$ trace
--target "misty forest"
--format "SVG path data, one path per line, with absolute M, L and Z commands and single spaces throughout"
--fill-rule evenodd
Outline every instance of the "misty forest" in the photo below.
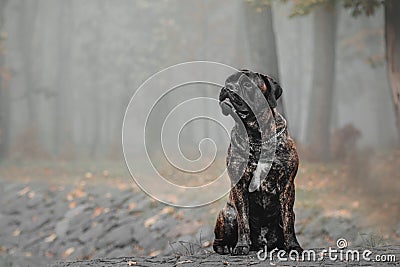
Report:
M 400 0 L 224 0 L 220 1 L 172 0 L 151 1 L 147 0 L 0 0 L 0 212 L 0 265 L 11 266 L 41 265 L 60 260 L 76 260 L 123 256 L 188 255 L 212 251 L 213 228 L 216 216 L 226 201 L 226 195 L 202 207 L 187 209 L 166 205 L 147 195 L 132 178 L 125 161 L 141 166 L 146 159 L 145 153 L 131 153 L 133 158 L 125 159 L 121 137 L 125 112 L 131 99 L 142 84 L 154 74 L 176 64 L 192 61 L 208 61 L 217 62 L 239 69 L 247 69 L 273 76 L 284 89 L 277 108 L 286 119 L 300 158 L 300 165 L 296 180 L 296 231 L 300 244 L 306 248 L 334 246 L 338 238 L 346 238 L 350 245 L 373 246 L 400 243 L 399 175 L 400 149 Z M 179 140 L 182 153 L 175 153 L 172 157 L 185 155 L 191 160 L 214 152 L 214 147 L 205 145 L 199 153 L 199 142 L 205 138 L 213 139 L 218 146 L 212 169 L 207 173 L 189 174 L 178 170 L 161 156 L 164 148 L 159 144 L 161 129 L 168 113 L 185 101 L 199 97 L 218 99 L 219 89 L 199 84 L 181 88 L 166 96 L 147 126 L 147 150 L 159 173 L 172 182 L 182 185 L 198 186 L 216 179 L 215 173 L 224 170 L 229 137 L 211 121 L 188 124 Z M 218 107 L 208 103 L 198 103 L 191 106 L 193 113 L 213 113 L 216 119 L 232 127 L 232 121 L 222 115 Z M 145 88 L 148 95 L 136 106 L 137 114 L 145 113 L 161 89 Z M 130 135 L 124 149 L 135 151 L 143 142 L 139 136 Z M 167 134 L 165 147 L 174 146 L 177 137 L 171 129 Z M 142 123 L 134 114 L 129 127 L 142 131 Z M 177 113 L 172 129 L 178 129 L 186 115 Z M 178 195 L 171 193 L 165 196 L 170 204 L 181 203 Z M 215 77 L 222 84 L 227 77 Z M 199 72 L 206 73 L 210 70 L 205 67 Z M 145 178 L 156 182 L 150 174 Z

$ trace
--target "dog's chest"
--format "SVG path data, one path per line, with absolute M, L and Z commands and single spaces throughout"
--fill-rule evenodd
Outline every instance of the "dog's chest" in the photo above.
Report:
M 284 179 L 284 175 L 281 173 L 285 171 L 281 163 L 274 161 L 270 170 L 267 176 L 263 179 L 262 179 L 260 187 L 257 191 L 250 193 L 250 200 L 252 203 L 262 207 L 264 209 L 270 209 L 275 210 L 279 204 L 279 196 L 282 191 L 283 187 Z
M 295 166 L 292 155 L 292 151 L 287 142 L 288 138 L 283 137 L 277 139 L 275 156 L 271 167 L 269 171 L 267 176 L 262 179 L 261 183 L 259 191 L 258 189 L 259 195 L 257 198 L 260 205 L 265 206 L 278 199 L 279 194 L 283 191 L 285 185 L 288 181 L 289 174 L 290 174 Z

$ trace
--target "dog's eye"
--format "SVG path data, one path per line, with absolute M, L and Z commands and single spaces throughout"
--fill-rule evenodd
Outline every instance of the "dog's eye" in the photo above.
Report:
M 245 88 L 250 88 L 251 87 L 251 83 L 249 82 L 244 82 L 243 85 Z

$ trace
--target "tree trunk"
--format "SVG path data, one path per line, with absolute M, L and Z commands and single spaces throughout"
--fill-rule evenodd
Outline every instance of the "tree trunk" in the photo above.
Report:
M 0 161 L 8 156 L 9 141 L 10 119 L 10 94 L 8 84 L 8 80 L 10 77 L 10 72 L 6 64 L 6 54 L 4 42 L 5 42 L 5 37 L 3 33 L 4 19 L 4 10 L 6 6 L 7 0 L 0 0 Z
M 94 158 L 99 156 L 99 154 L 101 151 L 101 143 L 102 129 L 101 125 L 102 99 L 103 99 L 101 93 L 102 88 L 101 83 L 102 79 L 101 74 L 102 68 L 100 59 L 105 55 L 101 55 L 101 45 L 103 38 L 103 32 L 98 22 L 103 20 L 105 13 L 104 2 L 98 1 L 96 7 L 98 11 L 96 16 L 92 19 L 93 35 L 93 41 L 92 45 L 93 51 L 90 52 L 88 56 L 89 62 L 95 66 L 92 70 L 92 86 L 91 90 L 93 90 L 92 99 L 92 128 L 91 126 L 92 135 L 90 151 L 90 157 Z
M 71 88 L 68 87 L 69 83 L 71 68 L 71 22 L 71 1 L 62 1 L 59 5 L 58 45 L 58 75 L 56 83 L 56 89 L 57 93 L 55 101 L 54 128 L 54 152 L 57 157 L 66 146 L 66 140 L 71 133 L 71 123 L 67 115 L 70 108 L 66 105 L 71 103 Z
M 386 50 L 386 54 L 388 77 L 390 86 L 392 93 L 395 114 L 397 130 L 398 130 L 398 146 L 400 143 L 400 15 L 400 1 L 396 0 L 386 0 L 385 9 L 385 32 Z
M 258 71 L 271 76 L 279 82 L 279 69 L 275 35 L 273 27 L 273 20 L 271 6 L 255 7 L 254 5 L 247 3 L 243 3 L 245 18 L 245 31 L 244 36 L 247 36 L 247 40 L 249 44 L 252 67 L 255 67 L 254 71 Z M 283 95 L 278 101 L 278 110 L 282 115 L 286 117 L 283 100 Z
M 36 84 L 34 76 L 34 48 L 35 28 L 36 17 L 37 13 L 38 1 L 22 1 L 22 11 L 20 17 L 20 30 L 19 41 L 22 58 L 24 62 L 23 67 L 23 76 L 25 80 L 25 86 L 27 101 L 28 120 L 27 123 L 28 128 L 32 127 L 35 128 L 37 121 L 37 113 L 35 97 L 35 90 Z
M 330 136 L 330 130 L 332 107 L 332 101 L 334 84 L 335 70 L 335 50 L 336 28 L 336 16 L 334 7 L 330 6 L 324 6 L 316 9 L 314 15 L 314 44 L 313 75 L 310 104 L 307 132 L 308 130 L 307 139 L 311 154 L 317 159 L 325 161 L 329 159 Z

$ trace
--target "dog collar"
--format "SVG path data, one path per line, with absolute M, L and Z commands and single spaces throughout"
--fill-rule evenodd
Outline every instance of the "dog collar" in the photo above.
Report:
M 278 114 L 283 121 L 284 125 L 282 129 L 277 133 L 273 136 L 266 140 L 261 142 L 261 145 L 270 143 L 273 140 L 277 138 L 283 134 L 283 133 L 287 128 L 287 122 L 285 118 L 280 114 L 278 112 Z M 237 135 L 238 139 L 239 139 L 244 142 L 247 142 L 248 140 L 247 138 L 247 140 L 243 138 L 239 135 Z M 252 142 L 250 141 L 250 143 L 254 143 Z
M 280 114 L 278 112 L 278 114 L 282 120 L 283 120 L 284 124 L 283 128 L 277 133 L 273 136 L 267 140 L 262 142 L 262 144 L 267 144 L 274 139 L 277 138 L 286 130 L 287 126 L 287 122 L 285 118 Z

